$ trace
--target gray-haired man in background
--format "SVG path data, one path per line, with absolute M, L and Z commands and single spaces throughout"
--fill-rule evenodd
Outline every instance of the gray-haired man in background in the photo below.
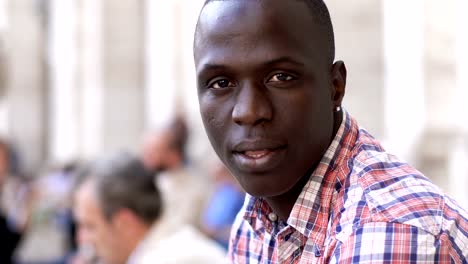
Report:
M 79 225 L 78 238 L 80 244 L 93 247 L 99 259 L 105 263 L 114 264 L 130 263 L 135 264 L 145 263 L 149 264 L 158 263 L 221 263 L 224 258 L 223 251 L 193 228 L 189 226 L 183 226 L 175 232 L 167 233 L 159 220 L 162 213 L 161 197 L 152 175 L 145 170 L 143 165 L 137 158 L 127 154 L 119 154 L 109 159 L 100 161 L 93 166 L 79 185 L 75 197 L 75 214 Z

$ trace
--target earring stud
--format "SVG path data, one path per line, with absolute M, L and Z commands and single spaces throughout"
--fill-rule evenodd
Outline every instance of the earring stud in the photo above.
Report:
M 340 106 L 336 106 L 335 111 L 336 112 L 341 112 L 342 111 L 342 107 Z

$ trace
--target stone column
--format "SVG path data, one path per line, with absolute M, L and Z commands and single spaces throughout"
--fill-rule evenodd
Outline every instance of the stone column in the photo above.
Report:
M 93 159 L 105 153 L 123 149 L 134 149 L 138 147 L 143 125 L 143 63 L 142 6 L 139 1 L 87 0 L 52 0 L 51 5 L 51 13 L 50 38 L 52 103 L 51 150 L 50 156 L 53 161 L 67 161 L 78 158 Z
M 0 33 L 3 37 L 3 35 L 7 27 L 8 21 L 8 16 L 7 9 L 8 1 L 6 0 L 0 0 Z
M 64 162 L 80 158 L 91 159 L 99 155 L 102 150 L 103 90 L 102 86 L 101 25 L 102 13 L 100 0 L 52 0 L 50 4 L 49 43 L 50 54 L 51 116 L 50 158 L 52 162 Z
M 449 167 L 450 191 L 453 195 L 461 204 L 464 208 L 468 208 L 468 193 L 466 189 L 468 185 L 468 122 L 466 122 L 468 115 L 468 109 L 465 101 L 468 96 L 468 34 L 466 34 L 466 25 L 468 25 L 468 17 L 465 12 L 468 10 L 468 2 L 464 0 L 456 0 L 456 20 L 455 25 L 456 33 L 455 55 L 456 59 L 456 77 L 455 108 L 453 114 L 457 120 L 456 125 L 458 132 L 458 136 L 450 155 L 449 159 L 450 163 Z
M 79 18 L 78 27 L 78 41 L 80 48 L 78 51 L 79 56 L 78 65 L 78 85 L 80 92 L 79 102 L 80 124 L 79 132 L 80 138 L 79 152 L 81 157 L 87 159 L 92 159 L 100 155 L 103 147 L 103 116 L 104 112 L 103 105 L 103 100 L 104 90 L 102 76 L 102 29 L 102 17 L 103 13 L 101 0 L 79 0 L 78 13 Z
M 146 65 L 145 72 L 145 125 L 147 129 L 151 129 L 163 126 L 171 121 L 175 113 L 176 92 L 178 84 L 178 79 L 184 78 L 180 73 L 180 69 L 177 68 L 179 56 L 176 55 L 179 51 L 177 47 L 181 44 L 177 42 L 179 31 L 177 27 L 177 10 L 174 1 L 162 1 L 146 0 L 145 25 L 145 61 Z
M 424 64 L 425 102 L 426 122 L 424 132 L 419 139 L 414 151 L 418 156 L 418 168 L 435 183 L 463 204 L 468 204 L 468 200 L 465 187 L 468 183 L 468 149 L 465 117 L 467 113 L 462 100 L 466 97 L 467 87 L 465 79 L 467 73 L 464 64 L 467 58 L 465 49 L 466 43 L 465 30 L 460 23 L 466 23 L 465 14 L 459 14 L 461 8 L 466 5 L 465 1 L 450 0 L 442 2 L 435 0 L 425 0 L 424 5 L 425 18 L 424 23 Z
M 384 64 L 382 56 L 383 52 L 383 15 L 382 2 L 374 0 L 342 1 L 340 0 L 325 0 L 328 6 L 332 17 L 336 40 L 336 60 L 343 60 L 347 66 L 348 72 L 347 89 L 344 101 L 344 105 L 358 121 L 360 125 L 366 128 L 375 136 L 381 140 L 384 136 Z
M 468 108 L 466 105 L 466 98 L 468 98 L 468 36 L 466 28 L 468 24 L 468 17 L 466 14 L 466 10 L 468 10 L 468 1 L 462 0 L 456 0 L 456 20 L 455 24 L 456 34 L 455 54 L 456 62 L 456 75 L 457 79 L 456 84 L 456 92 L 455 115 L 458 115 L 466 117 L 468 116 Z M 465 139 L 468 135 L 468 122 L 464 121 L 467 119 L 458 119 L 456 123 L 459 127 L 464 135 Z
M 439 1 L 435 0 L 426 0 L 424 8 L 426 13 L 425 26 L 425 42 L 424 51 L 426 68 L 425 69 L 425 78 L 427 114 L 427 129 L 439 133 L 451 133 L 456 130 L 458 121 L 454 113 L 457 107 L 455 101 L 457 97 L 456 88 L 456 34 L 456 0 Z
M 140 139 L 144 124 L 144 52 L 143 35 L 144 7 L 142 1 L 128 0 L 102 0 L 102 47 L 101 51 L 102 63 L 102 145 L 104 152 L 110 152 L 125 148 L 135 149 L 139 147 Z
M 80 137 L 79 132 L 79 91 L 77 85 L 77 62 L 78 58 L 77 37 L 77 9 L 75 0 L 51 0 L 49 8 L 49 51 L 50 81 L 51 92 L 50 113 L 51 117 L 50 136 L 50 157 L 53 162 L 66 162 L 78 158 L 79 154 Z
M 385 104 L 385 147 L 409 162 L 414 163 L 415 157 L 413 151 L 424 129 L 425 119 L 424 74 L 424 0 L 409 1 L 399 0 L 383 0 L 384 16 L 384 50 L 385 72 L 385 90 L 384 94 Z
M 7 11 L 8 15 L 8 26 L 5 35 L 5 51 L 7 72 L 6 81 L 6 99 L 8 103 L 7 120 L 7 133 L 15 144 L 20 154 L 25 171 L 34 175 L 41 166 L 46 156 L 47 132 L 47 111 L 45 107 L 47 100 L 47 90 L 45 85 L 44 40 L 43 14 L 36 1 L 26 0 L 8 1 Z
M 452 113 L 454 110 L 452 106 L 454 98 L 455 86 L 455 49 L 454 1 L 450 0 L 442 2 L 431 0 L 425 0 L 424 5 L 425 18 L 424 21 L 424 38 L 425 42 L 422 50 L 424 53 L 425 73 L 424 77 L 425 87 L 426 125 L 424 133 L 420 138 L 419 143 L 416 149 L 419 157 L 418 168 L 435 183 L 447 192 L 450 192 L 450 182 L 448 179 L 448 174 L 449 166 L 448 157 L 456 136 L 456 129 L 453 125 L 454 121 Z
M 0 0 L 0 137 L 6 136 L 8 129 L 8 114 L 7 103 L 5 99 L 6 87 L 7 67 L 6 63 L 5 36 L 7 28 L 8 19 L 7 14 L 7 0 Z

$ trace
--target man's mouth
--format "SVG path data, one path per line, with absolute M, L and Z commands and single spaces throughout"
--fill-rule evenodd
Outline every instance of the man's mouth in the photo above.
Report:
M 255 159 L 260 159 L 269 155 L 273 153 L 278 150 L 282 149 L 284 147 L 277 147 L 279 148 L 268 149 L 254 150 L 250 150 L 235 152 L 234 153 L 240 154 L 248 158 Z
M 240 170 L 248 172 L 263 172 L 273 168 L 281 162 L 285 156 L 286 150 L 286 145 L 277 142 L 267 141 L 257 141 L 253 142 L 247 142 L 236 145 L 233 152 L 234 161 L 236 165 Z
M 258 159 L 263 157 L 269 154 L 270 150 L 268 150 L 264 149 L 266 150 L 262 150 L 246 151 L 242 153 L 242 154 L 250 158 L 254 159 Z

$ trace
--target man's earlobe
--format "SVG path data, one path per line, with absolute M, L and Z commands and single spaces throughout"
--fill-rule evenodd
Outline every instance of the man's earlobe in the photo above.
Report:
M 345 94 L 346 81 L 347 75 L 347 70 L 345 65 L 343 61 L 338 61 L 333 64 L 332 69 L 331 77 L 333 86 L 332 99 L 334 102 L 335 106 L 341 106 L 341 104 Z
M 121 230 L 125 230 L 129 228 L 127 227 L 131 224 L 134 219 L 134 214 L 129 210 L 125 208 L 121 209 L 120 209 L 114 214 L 113 219 L 114 222 L 116 227 Z

